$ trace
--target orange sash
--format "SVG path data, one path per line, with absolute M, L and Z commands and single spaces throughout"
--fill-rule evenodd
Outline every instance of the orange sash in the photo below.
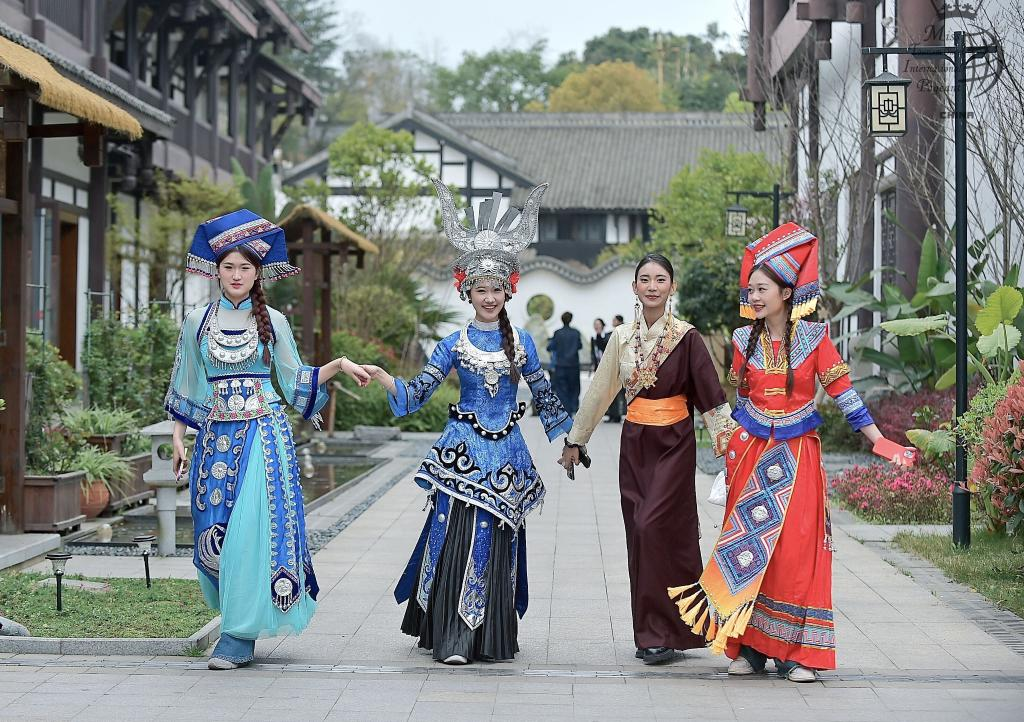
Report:
M 689 417 L 689 411 L 687 405 L 687 399 L 683 394 L 671 397 L 659 399 L 651 399 L 639 397 L 632 400 L 628 405 L 626 420 L 639 425 L 660 426 L 669 426 Z

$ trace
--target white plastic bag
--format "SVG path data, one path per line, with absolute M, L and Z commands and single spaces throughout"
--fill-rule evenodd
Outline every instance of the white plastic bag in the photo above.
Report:
M 708 502 L 720 506 L 725 506 L 727 498 L 727 491 L 725 470 L 722 470 L 716 477 L 712 485 L 708 498 Z

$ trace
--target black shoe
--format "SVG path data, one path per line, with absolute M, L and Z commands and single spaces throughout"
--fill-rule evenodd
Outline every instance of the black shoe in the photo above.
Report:
M 656 647 L 652 648 L 646 648 L 642 650 L 643 653 L 642 660 L 645 665 L 655 665 L 667 663 L 673 661 L 678 655 L 675 649 L 664 647 Z
M 635 655 L 636 658 L 642 660 L 644 655 L 644 650 L 640 648 L 637 648 Z

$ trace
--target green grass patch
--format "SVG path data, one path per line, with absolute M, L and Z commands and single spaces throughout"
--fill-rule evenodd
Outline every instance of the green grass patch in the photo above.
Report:
M 25 625 L 34 637 L 114 637 L 137 638 L 188 637 L 202 628 L 216 615 L 206 604 L 196 580 L 169 579 L 154 579 L 152 588 L 147 589 L 144 580 L 116 578 L 106 579 L 68 575 L 65 579 L 83 579 L 110 584 L 111 590 L 104 593 L 87 592 L 63 587 L 63 612 L 56 612 L 54 586 L 36 586 L 47 575 L 27 573 L 0 573 L 0 613 Z
M 903 550 L 916 554 L 928 560 L 941 569 L 952 579 L 968 586 L 1001 607 L 1024 618 L 1024 544 L 1003 534 L 975 528 L 970 548 L 965 550 L 954 547 L 951 538 L 945 535 L 918 535 L 900 532 L 894 540 Z

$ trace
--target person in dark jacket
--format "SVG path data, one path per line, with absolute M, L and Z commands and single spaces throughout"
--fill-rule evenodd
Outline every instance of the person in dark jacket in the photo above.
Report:
M 602 318 L 596 318 L 593 325 L 595 334 L 590 340 L 591 363 L 592 363 L 591 371 L 596 371 L 597 367 L 607 345 L 610 334 L 605 331 L 605 324 Z
M 621 423 L 622 416 L 625 414 L 625 394 L 624 390 L 620 390 L 613 401 L 608 410 L 607 417 L 608 421 L 614 423 Z M 612 330 L 608 335 L 609 338 L 614 333 L 614 329 L 623 324 L 624 320 L 623 316 L 618 314 L 613 317 L 612 324 Z
M 552 353 L 554 368 L 552 376 L 552 385 L 557 396 L 568 413 L 574 416 L 579 406 L 580 384 L 580 375 L 579 352 L 582 348 L 582 339 L 580 333 L 570 326 L 573 316 L 571 312 L 564 312 L 561 317 L 563 327 L 557 330 L 548 342 L 547 349 Z

